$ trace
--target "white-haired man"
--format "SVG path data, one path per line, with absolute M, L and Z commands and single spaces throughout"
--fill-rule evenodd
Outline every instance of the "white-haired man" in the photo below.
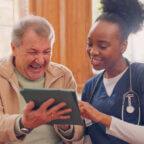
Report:
M 47 110 L 55 101 L 53 98 L 43 103 L 38 110 L 33 110 L 34 106 L 33 101 L 26 104 L 23 98 L 19 93 L 20 89 L 25 88 L 55 88 L 76 89 L 76 83 L 72 74 L 71 71 L 64 66 L 56 63 L 51 62 L 52 48 L 54 43 L 55 37 L 54 31 L 52 27 L 47 20 L 41 17 L 32 15 L 22 18 L 14 27 L 12 33 L 12 39 L 11 43 L 12 51 L 12 56 L 7 59 L 1 59 L 0 64 L 0 144 L 12 143 L 25 144 L 58 144 L 61 140 L 60 136 L 65 136 L 65 140 L 68 139 L 72 139 L 73 137 L 71 132 L 59 131 L 63 133 L 58 136 L 53 126 L 46 124 L 52 120 L 61 119 L 66 119 L 70 118 L 68 114 L 72 111 L 69 109 L 62 109 L 67 105 L 63 102 Z M 62 126 L 63 130 L 72 130 L 67 126 Z

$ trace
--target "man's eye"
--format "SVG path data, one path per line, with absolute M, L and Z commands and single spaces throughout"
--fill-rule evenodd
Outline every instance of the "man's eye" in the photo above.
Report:
M 38 53 L 36 52 L 28 52 L 28 54 L 32 55 L 36 55 Z
M 88 47 L 92 47 L 94 45 L 92 43 L 88 42 L 87 45 Z
M 50 54 L 51 52 L 51 50 L 49 50 L 42 53 L 44 54 L 47 55 L 45 54 Z

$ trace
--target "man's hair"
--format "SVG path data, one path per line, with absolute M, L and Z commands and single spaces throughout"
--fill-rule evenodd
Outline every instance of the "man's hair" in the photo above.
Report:
M 26 16 L 20 19 L 20 20 L 14 27 L 12 31 L 12 38 L 11 42 L 15 44 L 17 47 L 21 45 L 22 39 L 24 35 L 27 31 L 27 30 L 31 29 L 32 30 L 39 36 L 43 37 L 48 38 L 48 40 L 51 42 L 52 46 L 55 40 L 55 35 L 54 30 L 52 26 L 46 19 L 39 16 L 29 15 L 27 16 Z

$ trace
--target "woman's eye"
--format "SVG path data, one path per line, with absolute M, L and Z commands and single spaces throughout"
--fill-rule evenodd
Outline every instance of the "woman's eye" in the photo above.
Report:
M 100 48 L 104 49 L 108 47 L 105 45 L 100 45 Z
M 107 49 L 105 48 L 109 47 L 109 45 L 105 43 L 101 43 L 103 44 L 98 44 L 98 47 L 101 49 Z

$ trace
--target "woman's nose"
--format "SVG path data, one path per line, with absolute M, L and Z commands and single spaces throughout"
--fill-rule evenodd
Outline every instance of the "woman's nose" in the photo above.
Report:
M 90 50 L 90 55 L 99 55 L 100 52 L 99 52 L 98 48 L 94 47 L 93 46 Z

